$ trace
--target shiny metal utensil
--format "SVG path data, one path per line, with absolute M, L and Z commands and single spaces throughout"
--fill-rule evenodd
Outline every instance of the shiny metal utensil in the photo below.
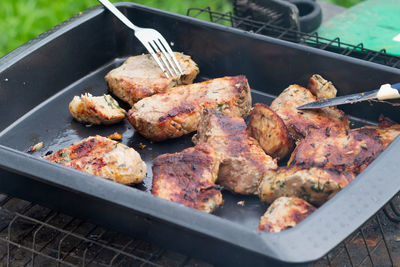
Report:
M 391 84 L 384 84 L 378 89 L 366 92 L 354 94 L 332 98 L 317 101 L 313 102 L 297 107 L 297 109 L 301 110 L 306 109 L 317 109 L 325 107 L 334 106 L 345 104 L 350 104 L 363 101 L 370 100 L 383 100 L 400 98 L 400 83 L 389 85 Z
M 135 35 L 145 47 L 152 56 L 159 66 L 167 78 L 177 76 L 183 74 L 183 72 L 172 50 L 163 36 L 159 32 L 154 29 L 146 28 L 141 28 L 135 25 L 125 16 L 111 3 L 107 0 L 98 0 L 101 4 L 116 16 L 117 18 L 134 31 Z

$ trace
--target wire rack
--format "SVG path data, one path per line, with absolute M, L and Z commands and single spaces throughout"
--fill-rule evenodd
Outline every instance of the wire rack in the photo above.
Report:
M 240 17 L 234 16 L 231 12 L 223 13 L 213 11 L 208 7 L 206 8 L 189 8 L 187 12 L 188 16 L 207 19 L 212 22 L 231 26 L 231 27 L 243 29 L 248 31 L 273 37 L 280 39 L 297 43 L 353 57 L 397 68 L 400 68 L 400 57 L 398 56 L 388 54 L 385 49 L 378 51 L 371 50 L 364 47 L 362 43 L 355 45 L 342 42 L 339 38 L 329 39 L 319 36 L 318 32 L 310 33 L 304 33 L 297 30 L 294 27 L 290 28 L 286 28 L 276 25 L 279 21 L 272 20 L 265 22 L 254 20 L 250 17 Z
M 23 200 L 0 194 L 0 266 L 212 266 L 207 263 L 167 249 L 161 248 L 153 244 L 118 233 L 80 219 L 69 216 Z M 400 196 L 397 195 L 380 211 L 359 229 L 326 256 L 309 266 L 400 266 Z M 274 26 L 273 22 L 264 23 L 247 18 L 238 18 L 229 13 L 214 12 L 208 9 L 190 8 L 187 14 L 192 17 L 205 16 L 212 22 L 218 23 L 306 45 L 378 63 L 393 67 L 400 68 L 400 57 L 389 55 L 385 50 L 375 51 L 364 48 L 362 44 L 352 45 L 341 42 L 339 38 L 332 40 L 320 37 L 317 33 L 311 34 L 302 33 L 295 30 Z
M 169 250 L 163 249 L 153 244 L 130 237 L 101 227 L 83 220 L 72 217 L 26 201 L 0 194 L 0 266 L 211 266 L 206 263 Z
M 69 216 L 23 200 L 3 195 L 0 196 L 0 266 L 204 266 L 212 266 L 207 263 L 157 246 L 153 244 L 118 233 L 80 219 Z M 395 215 L 391 214 L 397 220 L 391 220 L 388 216 L 384 216 L 382 210 L 344 242 L 330 252 L 327 256 L 310 266 L 400 266 L 400 214 Z M 400 204 L 400 196 L 395 196 L 396 201 Z M 385 207 L 391 213 L 395 212 L 389 207 Z

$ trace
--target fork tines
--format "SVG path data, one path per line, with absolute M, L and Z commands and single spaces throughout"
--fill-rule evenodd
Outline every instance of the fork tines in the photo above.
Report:
M 143 43 L 152 56 L 159 66 L 167 78 L 181 75 L 183 72 L 176 58 L 174 53 L 170 47 L 165 39 L 157 31 L 157 38 L 147 41 L 143 40 Z
M 159 32 L 154 29 L 148 28 L 142 28 L 135 25 L 108 0 L 97 0 L 105 7 L 111 12 L 127 26 L 135 32 L 135 35 L 145 47 L 152 56 L 159 66 L 167 78 L 181 75 L 183 72 L 173 52 L 167 42 L 164 38 Z

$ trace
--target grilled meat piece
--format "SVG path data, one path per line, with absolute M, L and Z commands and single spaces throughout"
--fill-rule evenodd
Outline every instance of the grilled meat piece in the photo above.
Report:
M 270 108 L 280 116 L 284 122 L 292 136 L 296 139 L 300 139 L 304 137 L 309 130 L 318 129 L 324 129 L 328 128 L 333 129 L 347 129 L 349 128 L 347 116 L 343 112 L 336 108 L 332 107 L 324 108 L 317 110 L 297 110 L 297 107 L 318 100 L 309 90 L 298 85 L 291 85 L 282 92 L 271 104 Z
M 297 165 L 308 168 L 313 166 L 336 169 L 342 171 L 349 171 L 358 174 L 368 166 L 400 133 L 400 126 L 399 124 L 388 127 L 365 126 L 361 128 L 338 132 L 327 128 L 323 131 L 313 131 L 304 139 L 300 142 L 292 154 L 290 159 L 287 165 Z
M 258 228 L 258 230 L 266 232 L 280 232 L 287 229 L 291 228 L 295 226 L 302 221 L 316 210 L 316 208 L 302 199 L 295 197 L 280 197 L 273 202 L 261 218 Z
M 236 116 L 243 116 L 247 115 L 251 107 L 251 98 L 249 85 L 245 76 L 235 76 L 215 79 L 195 84 L 177 87 L 169 89 L 163 92 L 141 100 L 135 104 L 128 114 L 128 119 L 138 132 L 147 138 L 156 141 L 161 141 L 170 138 L 175 138 L 196 131 L 199 123 L 201 113 L 204 107 L 219 110 L 225 114 Z
M 52 154 L 43 157 L 44 159 L 61 164 L 65 166 L 108 179 L 123 184 L 127 184 L 140 183 L 146 175 L 146 165 L 142 160 L 139 154 L 133 149 L 110 139 L 97 135 L 96 136 L 87 138 L 75 143 Z
M 200 122 L 197 133 L 192 139 L 195 144 L 199 144 L 206 143 L 212 146 L 221 159 L 218 176 L 218 183 L 222 185 L 226 188 L 236 193 L 245 194 L 252 194 L 256 192 L 260 179 L 268 172 L 272 169 L 277 169 L 277 162 L 265 153 L 254 138 L 250 137 L 244 118 L 228 116 L 213 110 L 205 109 Z
M 385 115 L 381 114 L 378 119 L 379 124 L 377 125 L 382 128 L 383 128 L 392 126 L 397 124 L 396 122 L 389 118 L 384 116 Z
M 290 197 L 299 197 L 304 199 L 309 202 L 319 206 L 335 195 L 339 191 L 354 179 L 355 175 L 349 172 L 339 172 L 315 167 L 307 168 L 307 169 L 295 165 L 293 166 L 279 168 L 276 172 L 270 172 L 266 175 L 263 178 L 258 189 L 258 193 L 261 200 L 270 203 L 276 199 L 283 196 Z
M 73 117 L 78 121 L 83 123 L 98 124 L 113 124 L 119 122 L 125 118 L 125 110 L 121 108 L 118 104 L 118 102 L 109 95 L 98 96 L 96 97 L 88 93 L 80 96 L 75 96 L 69 105 L 69 110 Z
M 191 84 L 199 72 L 199 69 L 194 61 L 189 56 L 175 52 L 175 55 L 183 71 L 183 75 L 167 78 L 166 77 L 150 54 L 146 54 L 130 57 L 119 67 L 110 71 L 105 77 L 106 82 L 108 83 L 109 89 L 112 93 L 122 100 L 128 103 L 132 106 L 139 100 L 167 89 L 173 87 L 183 84 Z
M 163 154 L 154 159 L 152 170 L 153 170 L 153 177 L 152 194 L 161 198 L 180 203 L 186 206 L 210 213 L 223 203 L 222 194 L 215 184 L 217 177 L 219 165 L 219 160 L 212 147 L 206 144 L 188 148 L 180 152 L 171 154 Z
M 326 80 L 321 76 L 318 74 L 314 74 L 309 80 L 307 88 L 314 95 L 319 99 L 326 99 L 336 97 L 337 91 L 335 87 L 332 83 L 332 82 Z
M 272 110 L 264 104 L 256 103 L 250 114 L 249 126 L 251 134 L 259 143 L 263 149 L 266 153 L 274 158 L 278 158 L 282 159 L 289 154 L 293 146 L 293 141 L 284 123 L 280 117 Z

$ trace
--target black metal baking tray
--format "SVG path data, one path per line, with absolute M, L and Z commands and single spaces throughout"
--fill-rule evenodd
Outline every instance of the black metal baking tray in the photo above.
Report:
M 103 78 L 106 72 L 120 64 L 126 57 L 144 52 L 143 48 L 130 31 L 110 14 L 97 7 L 84 12 L 33 40 L 0 59 L 0 191 L 38 203 L 159 244 L 217 264 L 232 265 L 262 265 L 267 262 L 282 263 L 307 263 L 322 257 L 370 218 L 400 190 L 398 159 L 400 143 L 397 139 L 356 179 L 297 227 L 277 234 L 265 233 L 255 230 L 259 218 L 267 206 L 259 202 L 256 197 L 245 197 L 224 192 L 225 206 L 211 215 L 152 196 L 148 191 L 151 186 L 151 160 L 161 153 L 179 151 L 191 145 L 189 136 L 160 143 L 150 143 L 136 133 L 127 122 L 110 127 L 87 127 L 74 121 L 68 112 L 67 105 L 74 95 L 86 92 L 102 95 L 107 88 Z M 372 90 L 379 84 L 399 82 L 400 70 L 223 26 L 130 3 L 121 3 L 117 6 L 139 26 L 157 28 L 173 45 L 174 50 L 191 55 L 201 69 L 200 79 L 242 74 L 246 75 L 253 90 L 253 103 L 261 102 L 268 103 L 289 84 L 296 83 L 304 85 L 312 74 L 319 73 L 336 84 L 341 94 Z M 51 150 L 55 150 L 87 136 L 96 134 L 107 135 L 115 131 L 123 133 L 123 142 L 137 149 L 148 165 L 148 175 L 143 184 L 133 187 L 125 186 L 42 160 L 40 156 Z M 400 110 L 387 104 L 379 103 L 374 104 L 363 103 L 349 106 L 343 109 L 353 116 L 352 121 L 357 125 L 374 123 L 380 114 L 399 120 Z M 46 146 L 32 155 L 24 152 L 30 145 L 43 141 Z M 245 207 L 236 204 L 239 200 L 245 200 Z M 145 149 L 138 149 L 139 143 L 147 145 Z

